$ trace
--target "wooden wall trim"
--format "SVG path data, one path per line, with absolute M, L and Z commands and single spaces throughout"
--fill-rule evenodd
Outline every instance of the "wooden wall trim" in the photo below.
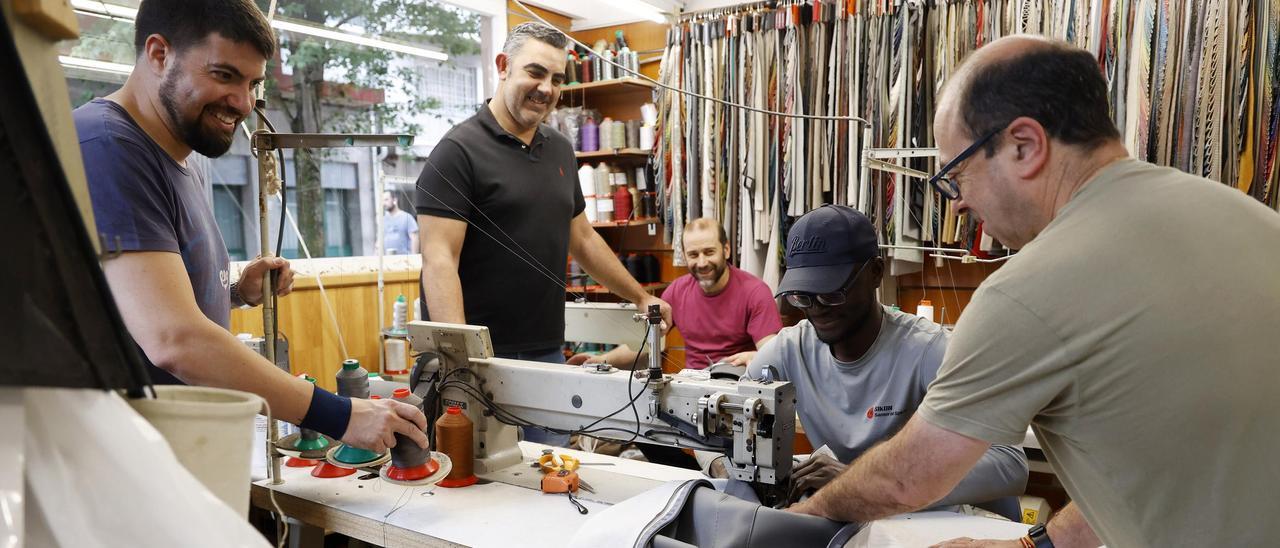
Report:
M 361 273 L 325 274 L 320 276 L 320 281 L 327 289 L 331 288 L 372 285 L 376 288 L 377 278 L 377 273 L 371 272 L 363 272 Z M 420 271 L 393 271 L 384 273 L 384 285 L 393 282 L 415 282 L 419 279 Z M 316 277 L 297 275 L 294 281 L 294 290 L 318 288 Z

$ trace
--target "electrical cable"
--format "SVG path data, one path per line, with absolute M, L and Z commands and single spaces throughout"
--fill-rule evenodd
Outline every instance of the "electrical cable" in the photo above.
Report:
M 329 298 L 319 272 L 317 271 L 314 275 L 315 280 L 323 302 L 337 336 L 342 356 L 345 359 L 350 357 L 345 344 L 345 338 L 341 330 L 337 315 Z M 286 212 L 289 223 L 298 237 L 300 246 L 306 259 L 312 258 L 305 241 L 301 238 L 301 234 L 292 215 L 288 215 L 288 210 L 282 205 L 282 210 Z
M 282 148 L 276 148 L 276 152 L 278 157 L 278 172 L 280 175 L 280 194 L 281 210 L 278 234 L 274 254 L 275 256 L 279 257 L 282 249 L 283 236 L 286 223 L 286 216 L 285 211 L 287 208 L 285 169 L 285 160 Z M 265 101 L 263 103 L 254 107 L 255 112 L 273 134 L 278 132 L 267 116 L 264 109 Z
M 289 527 L 287 519 L 282 510 L 275 496 L 275 489 L 268 485 L 267 487 L 269 498 L 281 526 L 277 526 L 278 539 L 277 548 L 283 548 L 288 538 Z M 266 412 L 268 421 L 268 428 L 274 428 L 274 418 L 269 404 L 265 398 L 261 399 Z M 271 469 L 270 463 L 267 470 Z M 268 451 L 268 457 L 270 457 L 269 449 Z
M 573 296 L 575 300 L 579 299 L 586 300 L 586 294 L 572 290 L 565 282 L 563 277 L 558 278 L 545 267 L 535 262 L 531 253 L 523 248 L 517 241 L 508 234 L 461 190 L 437 167 L 431 159 L 427 157 L 426 164 L 475 211 L 479 212 L 494 228 L 509 240 L 511 244 L 526 254 L 522 255 L 479 225 L 469 220 L 467 216 L 448 203 L 440 199 L 420 183 L 416 184 L 415 188 L 427 194 L 430 198 L 443 205 L 459 218 L 464 219 L 468 226 L 476 229 L 523 262 L 536 272 Z M 676 365 L 674 361 L 664 355 L 662 361 Z M 612 321 L 618 323 L 610 316 L 605 316 Z
M 421 183 L 417 183 L 415 187 L 421 191 L 426 193 L 429 197 L 445 207 L 460 219 L 464 219 L 468 226 L 480 231 L 480 233 L 491 239 L 510 254 L 523 262 L 542 277 L 548 279 L 558 287 L 563 288 L 566 293 L 571 295 L 575 300 L 580 299 L 586 301 L 586 293 L 582 293 L 574 291 L 565 283 L 563 277 L 559 278 L 542 265 L 536 263 L 532 254 L 523 247 L 509 234 L 496 222 L 478 206 L 455 184 L 438 168 L 429 156 L 425 163 L 431 167 L 448 186 L 470 205 L 472 210 L 477 211 L 499 232 L 506 236 L 511 245 L 516 247 L 525 252 L 525 255 L 518 254 L 513 248 L 491 233 L 470 220 L 468 220 L 466 215 L 438 197 L 434 193 L 423 187 Z M 662 356 L 663 361 L 673 365 L 678 365 L 666 356 Z M 609 315 L 604 317 L 617 324 L 617 320 L 615 320 Z M 639 309 L 639 304 L 636 308 Z
M 278 171 L 280 175 L 280 183 L 279 196 L 281 211 L 276 244 L 273 255 L 279 258 L 281 250 L 287 219 L 287 207 L 286 186 L 284 174 L 285 160 L 282 149 L 276 148 L 278 163 Z M 272 316 L 272 324 L 273 332 L 279 333 L 278 299 L 275 290 L 275 285 L 278 279 L 278 271 L 273 269 L 270 276 L 270 287 L 266 288 L 264 299 L 270 299 L 273 309 L 278 312 Z M 273 133 L 278 131 L 266 115 L 265 108 L 265 101 L 257 100 L 252 110 L 266 126 L 269 131 Z M 264 256 L 270 250 L 261 250 Z M 267 343 L 275 345 L 275 341 L 271 341 Z
M 614 431 L 633 435 L 632 439 L 641 438 L 658 443 L 665 443 L 646 434 L 640 434 L 638 427 L 635 431 L 614 427 L 604 427 L 588 429 L 561 429 L 540 425 L 519 416 L 501 406 L 483 394 L 476 387 L 461 381 L 452 381 L 446 386 L 442 386 L 440 390 L 451 389 L 456 389 L 475 399 L 501 423 L 513 426 L 534 428 L 556 434 L 567 435 L 578 434 L 597 439 L 617 440 L 613 437 L 603 438 L 594 434 L 600 432 Z M 701 441 L 682 432 L 661 430 L 649 430 L 651 431 L 697 441 Z M 705 447 L 699 443 L 698 447 Z
M 443 395 L 446 390 L 455 389 L 475 399 L 501 423 L 515 426 L 535 428 L 551 433 L 563 435 L 571 435 L 576 434 L 599 439 L 595 434 L 602 432 L 619 432 L 632 435 L 625 443 L 630 443 L 640 438 L 659 443 L 665 443 L 649 435 L 655 432 L 687 439 L 697 442 L 701 441 L 677 430 L 672 431 L 652 430 L 641 434 L 641 423 L 635 403 L 645 391 L 634 392 L 635 368 L 647 344 L 643 343 L 633 362 L 628 381 L 628 402 L 610 414 L 601 417 L 589 424 L 575 429 L 562 429 L 541 425 L 526 419 L 508 410 L 488 397 L 480 388 L 466 381 L 449 378 L 461 372 L 474 375 L 471 370 L 464 368 L 456 368 L 447 372 L 432 382 L 432 387 L 428 389 L 427 397 L 432 403 L 427 423 L 432 424 L 430 417 L 438 416 L 443 403 Z M 615 427 L 595 427 L 628 408 L 632 408 L 636 423 L 634 431 Z M 432 432 L 428 432 L 429 439 L 434 437 Z
M 627 383 L 628 393 L 636 424 L 635 433 L 631 439 L 626 443 L 630 443 L 635 440 L 635 436 L 639 434 L 640 428 L 640 420 L 638 410 L 634 407 L 634 402 L 638 399 L 640 394 L 643 394 L 643 389 L 636 395 L 632 397 L 632 388 L 637 374 L 636 369 L 640 357 L 643 353 L 651 332 L 653 328 L 653 324 L 646 322 L 646 328 L 644 337 L 640 347 L 636 354 L 628 374 L 629 378 Z M 656 352 L 656 349 L 650 348 L 650 352 Z

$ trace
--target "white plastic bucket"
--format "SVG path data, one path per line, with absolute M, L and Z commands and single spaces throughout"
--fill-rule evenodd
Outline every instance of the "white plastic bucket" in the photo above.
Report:
M 215 495 L 240 515 L 247 516 L 249 499 L 251 454 L 254 435 L 254 418 L 262 408 L 261 399 L 256 395 L 235 390 L 177 385 L 155 386 L 157 399 L 128 400 L 133 408 L 153 425 L 165 438 L 180 463 Z

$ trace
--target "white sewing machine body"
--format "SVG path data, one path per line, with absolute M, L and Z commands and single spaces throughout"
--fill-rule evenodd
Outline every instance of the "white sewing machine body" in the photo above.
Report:
M 487 327 L 411 321 L 408 328 L 414 352 L 435 354 L 436 359 L 424 361 L 411 376 L 415 392 L 424 397 L 434 383 L 444 387 L 440 392 L 445 405 L 459 405 L 475 425 L 475 469 L 478 474 L 490 473 L 522 463 L 514 419 L 563 431 L 583 431 L 594 436 L 627 441 L 638 431 L 640 441 L 678 447 L 721 452 L 727 456 L 726 468 L 732 478 L 751 483 L 763 494 L 785 491 L 790 477 L 795 426 L 794 391 L 790 383 L 688 379 L 666 375 L 651 380 L 648 370 L 632 372 L 609 367 L 577 366 L 495 358 Z

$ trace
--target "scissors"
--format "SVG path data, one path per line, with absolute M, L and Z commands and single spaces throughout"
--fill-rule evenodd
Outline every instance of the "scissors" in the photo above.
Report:
M 580 465 L 580 461 L 575 457 L 568 455 L 556 455 L 553 451 L 548 449 L 543 451 L 543 454 L 538 458 L 538 463 L 543 472 L 550 473 L 564 470 L 572 472 L 578 469 Z
M 557 455 L 551 450 L 547 448 L 539 458 L 538 465 L 546 476 L 554 476 L 561 472 L 574 472 L 581 466 L 581 462 L 575 457 L 563 454 Z M 575 491 L 579 488 L 590 493 L 596 493 L 595 489 L 575 473 L 571 491 Z M 562 477 L 569 474 L 559 474 Z

